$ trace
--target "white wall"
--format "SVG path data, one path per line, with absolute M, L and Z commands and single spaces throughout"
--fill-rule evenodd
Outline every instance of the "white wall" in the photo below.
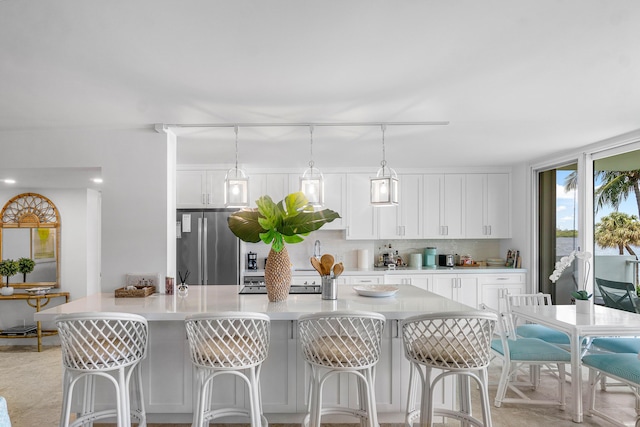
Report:
M 61 211 L 62 221 L 61 290 L 70 291 L 72 299 L 97 291 L 112 292 L 123 284 L 127 272 L 158 272 L 164 277 L 167 266 L 167 237 L 168 209 L 174 210 L 175 206 L 168 207 L 167 178 L 167 136 L 150 129 L 132 129 L 128 130 L 66 130 L 0 132 L 0 168 L 75 167 L 101 167 L 103 181 L 100 196 L 82 191 L 82 203 L 76 191 L 44 190 L 38 191 L 51 199 Z M 33 323 L 32 313 L 17 314 L 7 307 L 21 304 L 14 301 L 3 301 L 0 311 L 0 327 L 10 326 L 15 322 L 21 323 L 24 316 Z M 0 204 L 4 204 L 10 197 L 24 191 L 2 190 Z M 87 216 L 88 209 L 96 209 L 101 206 L 100 216 Z M 21 340 L 1 340 L 0 344 L 26 344 Z M 89 231 L 90 227 L 102 223 L 100 232 Z M 99 247 L 102 253 L 98 260 L 96 252 Z

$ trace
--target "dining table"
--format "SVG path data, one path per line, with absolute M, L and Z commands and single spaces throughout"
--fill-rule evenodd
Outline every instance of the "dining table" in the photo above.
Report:
M 582 343 L 585 338 L 623 336 L 640 336 L 640 314 L 625 311 L 598 305 L 592 305 L 584 312 L 577 310 L 575 305 L 546 305 L 542 306 L 524 306 L 512 307 L 512 314 L 516 320 L 522 320 L 547 326 L 566 333 L 570 340 L 571 362 L 571 371 L 572 379 L 571 383 L 572 393 L 571 405 L 573 413 L 572 418 L 574 422 L 581 423 L 583 419 L 583 415 L 581 358 L 583 350 Z

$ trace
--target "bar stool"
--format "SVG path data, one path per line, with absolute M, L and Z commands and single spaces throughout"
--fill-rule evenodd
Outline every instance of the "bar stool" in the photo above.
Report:
M 116 416 L 118 427 L 130 427 L 132 417 L 138 421 L 138 426 L 146 426 L 146 416 L 141 381 L 140 363 L 147 355 L 148 327 L 146 319 L 139 315 L 124 313 L 77 313 L 57 316 L 55 320 L 61 342 L 62 361 L 64 366 L 63 385 L 63 407 L 61 415 L 60 425 L 65 427 L 91 424 L 94 420 Z M 94 410 L 95 377 L 103 377 L 114 387 L 116 398 L 116 408 L 98 411 Z M 74 422 L 70 422 L 71 404 L 75 387 L 80 379 L 85 379 L 85 386 L 83 391 L 82 410 Z M 134 401 L 133 409 L 130 398 Z
M 488 379 L 487 368 L 491 360 L 491 340 L 496 326 L 497 318 L 495 314 L 486 312 L 473 311 L 469 312 L 454 312 L 420 315 L 407 318 L 401 324 L 405 358 L 410 361 L 410 377 L 405 424 L 410 427 L 418 416 L 421 426 L 432 426 L 434 415 L 460 420 L 463 425 L 492 426 L 488 394 Z M 436 384 L 448 376 L 457 376 L 460 389 L 460 411 L 445 409 L 433 409 L 433 392 Z M 479 386 L 483 421 L 473 417 L 471 413 L 471 402 L 469 381 L 472 377 Z M 416 408 L 418 376 L 422 384 L 422 390 L 420 407 Z M 442 371 L 432 380 L 431 375 L 434 368 Z
M 267 315 L 259 313 L 237 312 L 223 312 L 219 313 L 201 313 L 188 316 L 185 320 L 185 325 L 189 344 L 191 359 L 196 371 L 197 396 L 195 402 L 193 427 L 206 427 L 214 419 L 227 416 L 245 416 L 250 418 L 252 427 L 268 425 L 267 419 L 263 416 L 260 387 L 260 372 L 263 361 L 267 358 L 270 339 L 270 320 Z M 212 409 L 211 397 L 214 379 L 221 375 L 234 375 L 242 379 L 248 387 L 250 404 L 250 410 L 237 407 Z
M 298 321 L 299 337 L 303 356 L 310 372 L 309 392 L 307 414 L 302 423 L 314 427 L 320 427 L 322 415 L 331 414 L 351 415 L 360 418 L 362 425 L 366 422 L 369 427 L 378 427 L 374 386 L 375 374 L 374 369 L 380 357 L 381 337 L 385 322 L 385 317 L 378 313 L 357 311 L 344 311 L 340 312 L 316 313 L 301 316 Z M 332 376 L 341 373 L 347 373 L 356 376 L 359 408 L 339 407 L 322 407 L 322 392 L 325 381 Z

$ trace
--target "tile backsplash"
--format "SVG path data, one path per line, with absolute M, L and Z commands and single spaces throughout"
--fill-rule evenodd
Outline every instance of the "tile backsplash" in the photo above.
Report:
M 437 254 L 449 254 L 469 255 L 475 260 L 483 260 L 487 258 L 504 257 L 500 252 L 500 240 L 489 239 L 483 240 L 462 239 L 456 240 L 345 240 L 344 231 L 324 230 L 319 230 L 306 237 L 304 241 L 296 244 L 286 245 L 294 268 L 311 268 L 309 259 L 313 254 L 315 240 L 320 240 L 322 254 L 329 253 L 335 256 L 337 262 L 342 261 L 346 269 L 353 269 L 358 267 L 358 250 L 364 249 L 368 251 L 369 257 L 369 268 L 372 268 L 379 249 L 391 244 L 393 251 L 397 250 L 405 262 L 409 262 L 410 254 L 415 253 L 422 254 L 425 247 L 437 247 Z M 245 248 L 245 253 L 250 251 L 258 254 L 258 269 L 264 269 L 264 260 L 268 255 L 270 247 L 262 243 L 246 243 Z

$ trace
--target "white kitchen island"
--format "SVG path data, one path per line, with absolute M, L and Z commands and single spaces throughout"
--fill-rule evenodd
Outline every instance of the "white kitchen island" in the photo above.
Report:
M 174 295 L 154 294 L 145 298 L 115 298 L 113 294 L 96 294 L 36 313 L 35 320 L 49 322 L 59 314 L 81 312 L 122 312 L 140 314 L 149 321 L 149 354 L 143 365 L 144 392 L 149 421 L 159 423 L 190 423 L 192 415 L 192 397 L 194 393 L 184 320 L 187 315 L 201 312 L 232 311 L 263 312 L 271 318 L 271 345 L 262 372 L 262 393 L 265 413 L 270 422 L 299 423 L 306 408 L 306 369 L 298 346 L 296 321 L 301 314 L 325 311 L 362 310 L 379 312 L 388 318 L 383 335 L 382 353 L 376 374 L 376 395 L 381 422 L 402 422 L 408 383 L 408 364 L 404 359 L 399 324 L 400 320 L 415 314 L 454 311 L 469 311 L 471 307 L 410 285 L 399 285 L 399 290 L 393 297 L 379 298 L 359 296 L 350 285 L 338 287 L 338 300 L 322 300 L 320 295 L 292 295 L 284 302 L 270 303 L 265 295 L 238 295 L 238 286 L 190 286 L 186 297 Z M 223 405 L 244 405 L 247 400 L 242 383 L 226 377 L 215 390 L 215 401 Z M 325 387 L 326 401 L 341 404 L 355 400 L 354 381 L 343 375 Z M 438 405 L 450 406 L 455 389 L 450 381 L 443 391 L 437 393 Z

